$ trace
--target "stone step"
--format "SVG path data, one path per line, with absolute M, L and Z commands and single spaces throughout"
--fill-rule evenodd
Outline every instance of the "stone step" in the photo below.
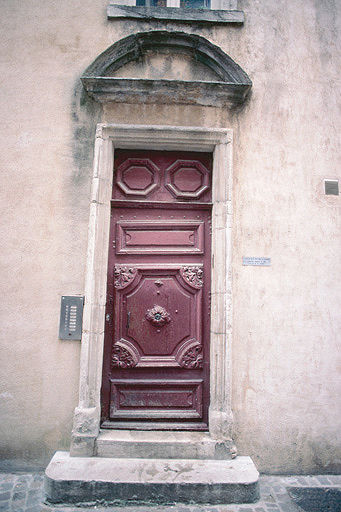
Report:
M 208 432 L 147 431 L 119 430 L 102 430 L 99 435 L 96 441 L 96 453 L 98 457 L 127 458 L 150 458 L 199 459 L 230 459 L 236 455 L 236 448 L 231 440 L 221 441 L 214 440 Z
M 47 501 L 51 503 L 107 503 L 120 505 L 129 504 L 167 504 L 178 503 L 209 504 L 252 503 L 259 499 L 258 473 L 250 457 L 240 456 L 232 460 L 155 459 L 80 457 L 70 457 L 69 452 L 56 452 L 45 472 L 45 489 Z

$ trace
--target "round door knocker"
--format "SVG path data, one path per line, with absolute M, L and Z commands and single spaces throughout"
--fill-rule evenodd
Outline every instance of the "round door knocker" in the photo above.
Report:
M 155 327 L 161 327 L 167 323 L 169 323 L 171 319 L 169 313 L 162 307 L 154 304 L 153 308 L 147 310 L 145 315 L 147 320 L 152 323 Z

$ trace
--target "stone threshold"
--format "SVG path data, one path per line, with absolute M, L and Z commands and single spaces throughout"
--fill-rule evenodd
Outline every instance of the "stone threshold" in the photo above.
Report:
M 101 430 L 99 435 L 96 440 L 96 455 L 99 457 L 128 458 L 183 459 L 214 459 L 218 460 L 235 458 L 236 454 L 236 448 L 231 440 L 216 440 L 212 438 L 208 432 L 161 431 L 106 430 Z
M 252 503 L 259 499 L 258 473 L 250 457 L 240 456 L 232 460 L 157 459 L 82 457 L 70 457 L 69 452 L 56 452 L 45 472 L 45 491 L 47 503 L 110 503 L 120 505 L 164 504 L 183 503 L 209 504 Z

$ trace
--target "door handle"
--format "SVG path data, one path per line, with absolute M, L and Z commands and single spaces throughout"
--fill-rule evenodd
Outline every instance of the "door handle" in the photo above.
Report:
M 130 325 L 130 320 L 131 314 L 130 312 L 127 312 L 127 324 L 126 326 L 128 330 Z

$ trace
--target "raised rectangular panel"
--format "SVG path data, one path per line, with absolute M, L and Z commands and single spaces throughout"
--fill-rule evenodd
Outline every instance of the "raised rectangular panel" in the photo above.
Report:
M 155 221 L 151 222 L 141 221 L 121 221 L 117 222 L 116 239 L 116 254 L 199 254 L 203 254 L 204 248 L 204 223 L 195 221 L 179 222 L 159 222 Z
M 113 419 L 145 419 L 149 418 L 158 419 L 198 419 L 202 417 L 202 380 L 168 380 L 167 382 L 159 380 L 111 379 L 111 393 L 110 416 Z
M 126 361 L 129 353 L 129 367 L 142 366 L 150 366 L 153 361 L 155 367 L 178 363 L 184 367 L 188 366 L 190 357 L 197 359 L 194 355 L 200 356 L 197 362 L 201 367 L 201 344 L 202 287 L 203 271 L 202 266 L 191 266 L 163 265 L 162 267 L 146 268 L 142 266 L 131 268 L 116 266 L 115 271 L 116 276 L 122 275 L 127 276 L 121 279 L 117 278 L 115 284 L 115 309 L 116 317 L 113 349 L 115 357 L 114 367 L 119 368 L 124 364 L 122 358 Z

